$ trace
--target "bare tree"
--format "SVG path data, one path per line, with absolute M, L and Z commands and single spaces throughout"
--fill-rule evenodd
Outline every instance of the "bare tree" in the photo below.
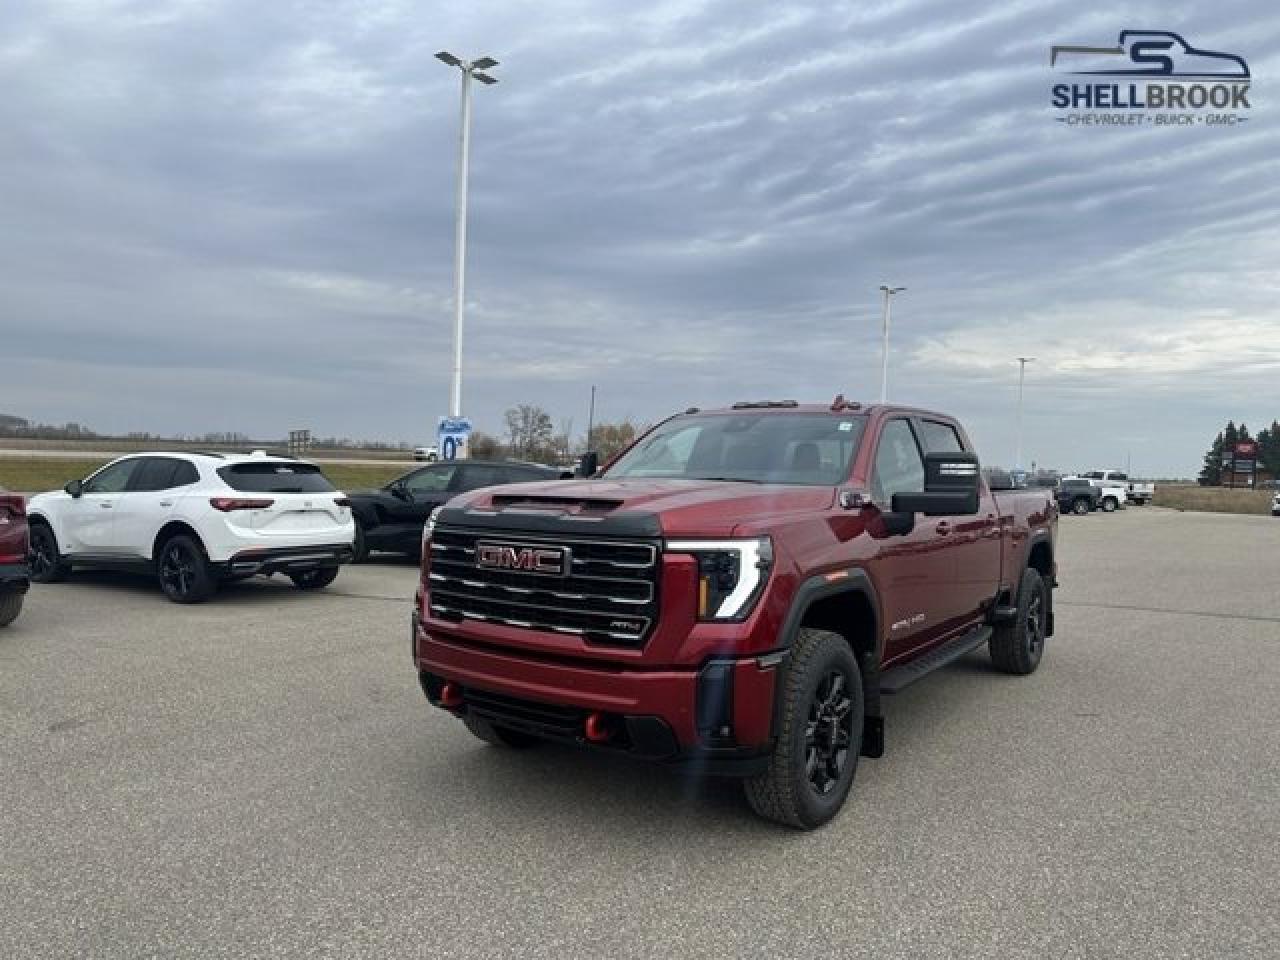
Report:
M 528 404 L 521 404 L 506 411 L 505 416 L 512 456 L 523 459 L 545 458 L 550 451 L 553 431 L 553 425 L 550 415 L 540 407 Z

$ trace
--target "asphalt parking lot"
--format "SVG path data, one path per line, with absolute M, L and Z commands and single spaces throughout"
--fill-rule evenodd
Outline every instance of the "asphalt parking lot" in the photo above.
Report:
M 977 653 L 888 701 L 888 755 L 862 764 L 847 811 L 825 830 L 800 835 L 755 819 L 734 784 L 688 782 L 665 770 L 553 746 L 516 754 L 480 745 L 454 719 L 426 707 L 410 665 L 407 619 L 416 570 L 392 561 L 347 569 L 323 595 L 302 595 L 284 581 L 240 584 L 203 607 L 169 605 L 149 582 L 113 575 L 80 575 L 67 584 L 34 588 L 22 617 L 0 639 L 0 957 L 721 957 L 818 956 L 1061 958 L 1275 957 L 1280 933 L 1280 597 L 1280 520 L 1136 509 L 1062 521 L 1057 634 L 1038 673 L 1027 679 L 995 674 Z

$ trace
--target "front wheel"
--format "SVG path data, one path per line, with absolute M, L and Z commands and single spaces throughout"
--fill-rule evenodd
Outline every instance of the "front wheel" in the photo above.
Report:
M 0 594 L 0 628 L 6 627 L 15 620 L 21 611 L 24 599 L 24 595 L 20 593 L 10 593 L 8 594 Z
M 1012 621 L 998 625 L 989 642 L 991 659 L 996 668 L 1004 672 L 1017 675 L 1028 675 L 1036 670 L 1042 658 L 1047 633 L 1049 601 L 1048 588 L 1043 577 L 1038 570 L 1028 567 L 1022 575 L 1017 596 L 1016 615 Z
M 1114 512 L 1118 507 L 1118 501 L 1113 497 L 1105 497 L 1102 502 L 1102 509 L 1106 512 Z
M 200 544 L 190 536 L 178 535 L 167 540 L 160 549 L 157 561 L 157 574 L 162 590 L 171 601 L 183 604 L 192 604 L 204 601 L 216 592 L 218 584 Z
M 351 562 L 357 564 L 367 562 L 370 552 L 365 532 L 361 523 L 357 520 L 355 523 L 355 532 L 352 545 L 353 549 L 353 554 Z
M 33 522 L 30 527 L 30 540 L 28 556 L 30 579 L 38 583 L 53 583 L 64 579 L 68 571 L 68 566 L 60 554 L 55 536 L 51 528 L 43 522 Z
M 298 589 L 310 590 L 321 589 L 331 584 L 338 577 L 339 567 L 334 566 L 314 569 L 294 575 L 290 578 Z
M 1072 512 L 1076 515 L 1084 515 L 1090 512 L 1090 504 L 1088 499 L 1082 497 L 1073 501 L 1072 508 Z
M 744 780 L 745 795 L 753 810 L 764 818 L 802 829 L 813 829 L 831 820 L 840 810 L 852 786 L 861 749 L 864 715 L 864 699 L 860 669 L 849 645 L 839 633 L 807 628 L 801 630 L 792 650 L 787 674 L 780 682 L 781 726 L 766 772 Z

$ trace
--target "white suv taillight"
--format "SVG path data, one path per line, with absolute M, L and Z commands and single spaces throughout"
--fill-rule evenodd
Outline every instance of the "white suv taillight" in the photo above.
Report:
M 209 500 L 210 505 L 215 509 L 223 513 L 241 510 L 254 510 L 270 508 L 275 500 L 264 498 L 244 498 L 214 497 Z

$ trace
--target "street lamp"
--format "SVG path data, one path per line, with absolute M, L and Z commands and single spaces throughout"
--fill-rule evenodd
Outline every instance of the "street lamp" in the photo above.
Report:
M 1035 357 L 1017 357 L 1019 364 L 1019 378 L 1017 412 L 1016 439 L 1015 461 L 1014 466 L 1017 470 L 1021 470 L 1022 446 L 1023 396 L 1026 363 L 1035 361 Z
M 460 135 L 456 209 L 453 367 L 450 414 L 454 418 L 461 416 L 461 380 L 463 319 L 465 296 L 465 268 L 471 113 L 471 82 L 473 78 L 486 85 L 493 85 L 498 80 L 483 71 L 498 65 L 498 61 L 488 56 L 467 63 L 446 50 L 436 54 L 436 58 L 449 66 L 459 69 L 462 74 Z
M 879 289 L 884 293 L 884 300 L 882 334 L 882 371 L 880 400 L 882 404 L 887 402 L 887 388 L 890 320 L 890 302 L 892 296 L 906 290 L 904 286 L 894 287 L 882 284 Z

